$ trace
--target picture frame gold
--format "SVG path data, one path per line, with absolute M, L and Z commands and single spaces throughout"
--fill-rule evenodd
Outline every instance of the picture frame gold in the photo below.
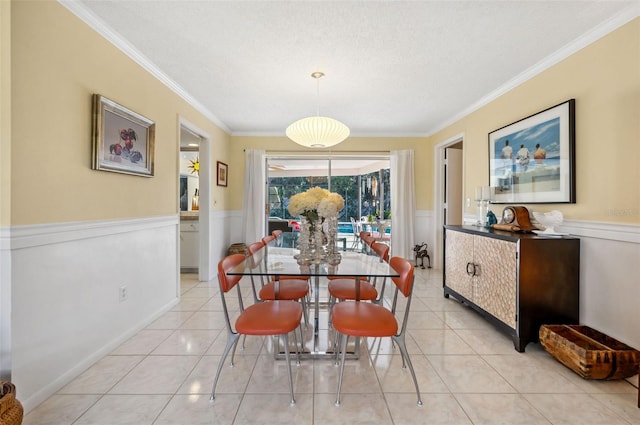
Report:
M 114 172 L 147 177 L 152 177 L 154 173 L 155 131 L 155 122 L 99 94 L 93 94 L 92 127 L 92 169 L 102 171 Z
M 228 166 L 227 164 L 220 161 L 217 161 L 217 168 L 216 181 L 218 186 L 227 187 L 228 177 Z

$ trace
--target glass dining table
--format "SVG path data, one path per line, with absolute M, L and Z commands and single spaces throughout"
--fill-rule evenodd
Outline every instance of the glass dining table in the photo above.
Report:
M 294 257 L 300 251 L 294 248 L 279 247 L 271 243 L 260 257 L 248 257 L 245 262 L 232 271 L 228 272 L 229 275 L 258 276 L 274 278 L 276 282 L 275 289 L 277 298 L 279 283 L 279 278 L 283 276 L 297 276 L 311 279 L 313 304 L 313 343 L 309 351 L 302 353 L 303 357 L 322 358 L 334 355 L 331 351 L 322 348 L 319 343 L 320 325 L 320 310 L 328 307 L 328 299 L 320 300 L 321 284 L 326 284 L 328 278 L 354 277 L 358 283 L 362 278 L 371 279 L 396 277 L 400 275 L 385 262 L 381 261 L 379 256 L 356 252 L 342 252 L 342 258 L 340 264 L 332 265 L 325 263 L 315 263 L 300 265 Z M 356 299 L 359 299 L 359 285 L 356 285 Z

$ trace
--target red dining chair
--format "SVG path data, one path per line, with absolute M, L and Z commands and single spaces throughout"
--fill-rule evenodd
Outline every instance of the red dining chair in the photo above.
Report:
M 276 239 L 276 235 L 272 234 L 266 236 L 261 239 L 262 242 L 266 245 L 267 245 L 272 241 Z
M 363 243 L 362 252 L 370 253 L 370 248 L 372 244 L 376 241 L 375 237 L 369 232 L 362 231 L 361 233 L 360 231 L 360 238 Z
M 259 276 L 260 284 L 260 288 L 257 292 L 254 276 L 250 275 L 255 301 L 271 301 L 276 299 L 283 300 L 299 300 L 303 307 L 303 311 L 305 322 L 308 325 L 308 301 L 307 297 L 309 293 L 309 278 L 305 278 L 298 276 L 287 276 L 283 275 L 278 277 L 279 284 L 277 286 L 278 291 L 276 295 L 276 280 L 273 276 L 266 282 L 264 276 Z M 257 268 L 260 269 L 263 267 L 263 258 L 267 253 L 267 249 L 264 239 L 270 239 L 269 235 L 261 241 L 250 244 L 248 248 L 249 262 L 249 266 L 253 269 Z
M 336 300 L 356 300 L 356 278 L 351 276 L 350 277 L 330 278 L 328 283 L 329 301 L 330 310 Z M 384 278 L 381 288 L 380 297 L 376 287 L 376 281 L 370 282 L 364 277 L 359 281 L 360 289 L 359 300 L 372 301 L 379 302 L 382 298 L 386 281 Z M 371 244 L 371 250 L 379 257 L 381 261 L 388 262 L 389 258 L 389 246 L 383 243 L 375 242 Z
M 212 387 L 211 400 L 215 400 L 215 391 L 222 368 L 227 356 L 232 348 L 231 365 L 233 367 L 233 360 L 240 335 L 267 336 L 280 335 L 283 339 L 288 370 L 288 374 L 291 404 L 295 404 L 289 347 L 288 334 L 295 331 L 299 327 L 302 317 L 302 306 L 298 303 L 287 300 L 279 300 L 257 303 L 244 308 L 242 295 L 239 283 L 243 275 L 228 275 L 227 273 L 244 268 L 246 257 L 242 254 L 231 254 L 220 261 L 218 265 L 218 276 L 227 332 L 227 342 L 222 356 L 219 363 Z M 236 286 L 240 313 L 232 327 L 225 295 Z M 299 352 L 297 357 L 299 362 Z
M 333 328 L 341 335 L 341 360 L 337 392 L 336 405 L 340 405 L 340 396 L 343 378 L 347 342 L 349 336 L 358 337 L 391 337 L 393 342 L 397 344 L 400 350 L 403 362 L 403 368 L 408 366 L 413 379 L 418 399 L 418 406 L 422 405 L 417 379 L 406 347 L 405 337 L 413 290 L 414 276 L 414 265 L 402 257 L 392 257 L 389 264 L 400 276 L 391 278 L 395 285 L 395 293 L 391 310 L 379 304 L 355 301 L 347 301 L 335 304 L 332 309 L 332 318 Z M 400 328 L 395 315 L 397 298 L 399 293 L 406 297 L 406 304 Z

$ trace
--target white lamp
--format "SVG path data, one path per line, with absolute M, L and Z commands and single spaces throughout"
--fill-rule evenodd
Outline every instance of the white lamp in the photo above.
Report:
M 319 116 L 319 101 L 317 116 L 305 118 L 299 120 L 291 124 L 286 130 L 286 135 L 293 141 L 305 147 L 322 148 L 333 146 L 343 141 L 349 136 L 350 132 L 349 128 L 341 122 L 331 118 Z M 317 80 L 317 91 L 319 99 L 319 81 L 325 74 L 321 72 L 315 72 L 310 75 Z

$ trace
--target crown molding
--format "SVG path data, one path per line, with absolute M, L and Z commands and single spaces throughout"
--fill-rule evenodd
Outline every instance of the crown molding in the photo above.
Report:
M 228 134 L 231 134 L 231 130 L 209 110 L 161 70 L 149 59 L 139 51 L 124 38 L 109 27 L 92 12 L 86 8 L 81 3 L 71 0 L 58 0 L 58 2 L 84 22 L 91 28 L 111 43 L 144 69 L 183 99 L 195 109 L 209 119 Z
M 352 135 L 352 137 L 409 137 L 413 138 L 422 137 L 429 137 L 451 125 L 529 80 L 580 50 L 632 20 L 640 16 L 640 3 L 633 3 L 621 12 L 566 45 L 488 94 L 450 118 L 444 121 L 425 134 L 378 134 L 374 135 L 364 134 Z M 73 0 L 56 0 L 85 23 L 146 70 L 228 134 L 232 136 L 284 137 L 282 133 L 246 132 L 234 132 L 203 105 L 162 71 L 151 61 L 121 36 L 110 28 L 94 14 L 80 3 Z
M 503 95 L 536 76 L 608 34 L 619 28 L 634 19 L 640 16 L 640 3 L 634 3 L 616 15 L 574 40 L 536 64 L 526 70 L 495 90 L 487 94 L 487 95 L 434 128 L 425 136 L 429 137 L 444 129 Z

